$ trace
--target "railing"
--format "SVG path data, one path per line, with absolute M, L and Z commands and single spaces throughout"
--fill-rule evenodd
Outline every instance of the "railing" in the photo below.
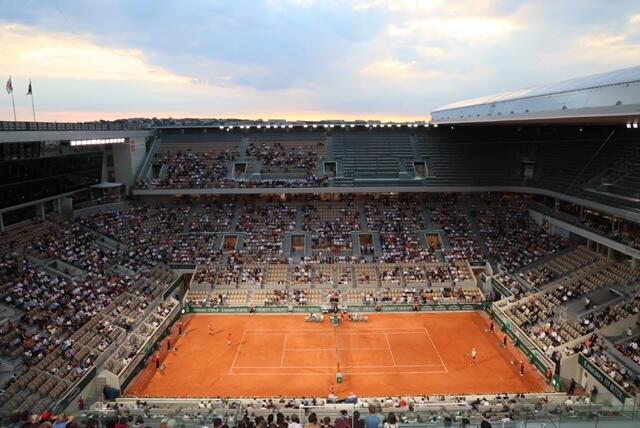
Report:
M 170 297 L 173 292 L 179 287 L 184 284 L 184 279 L 182 275 L 179 275 L 174 281 L 163 293 L 162 296 L 162 300 L 165 300 Z
M 555 363 L 548 358 L 530 339 L 525 332 L 515 325 L 511 319 L 504 312 L 495 302 L 492 306 L 493 317 L 497 324 L 512 340 L 515 345 L 520 348 L 534 366 L 546 377 L 548 369 L 555 374 Z M 560 385 L 554 385 L 557 389 Z
M 155 330 L 143 343 L 139 348 L 129 365 L 123 368 L 118 375 L 121 389 L 125 389 L 138 372 L 144 365 L 140 366 L 149 356 L 151 351 L 167 334 L 171 334 L 171 328 L 176 321 L 180 316 L 182 308 L 177 304 Z M 142 323 L 157 308 L 159 303 L 148 306 L 153 309 L 142 318 Z
M 93 131 L 116 130 L 143 130 L 150 129 L 150 126 L 143 124 L 139 124 L 119 122 L 85 122 L 69 123 L 47 122 L 22 122 L 0 121 L 0 131 Z
M 55 408 L 56 413 L 61 413 L 65 411 L 65 410 L 76 396 L 94 379 L 97 373 L 96 365 L 93 365 L 81 378 L 72 385 L 58 402 Z
M 482 412 L 488 407 L 491 426 L 504 428 L 549 427 L 571 426 L 575 428 L 593 428 L 613 426 L 634 426 L 640 415 L 636 406 L 607 406 L 599 404 L 538 404 L 524 405 L 516 404 L 512 420 L 508 416 L 508 412 L 493 411 L 503 406 L 499 405 L 474 407 L 466 403 L 455 404 L 434 402 L 429 405 L 413 408 L 384 408 L 377 414 L 379 419 L 378 427 L 382 427 L 390 412 L 394 413 L 400 425 L 404 428 L 422 427 L 435 428 L 457 426 L 479 426 L 484 419 Z M 144 426 L 159 427 L 161 423 L 173 419 L 180 428 L 199 428 L 203 426 L 212 426 L 214 419 L 219 418 L 231 428 L 236 427 L 247 409 L 243 406 L 220 409 L 181 408 L 171 406 L 174 408 L 154 409 L 147 416 L 141 408 L 129 411 L 134 418 L 139 414 L 144 418 Z M 354 412 L 359 411 L 359 422 L 369 415 L 367 408 L 360 405 L 337 404 L 323 406 L 305 406 L 290 408 L 249 410 L 248 417 L 253 421 L 255 417 L 262 416 L 266 419 L 268 415 L 280 412 L 290 421 L 292 416 L 297 416 L 303 426 L 307 424 L 309 414 L 314 412 L 320 422 L 327 415 L 333 424 L 340 415 L 340 410 L 345 409 L 352 426 L 359 426 L 355 423 Z M 90 416 L 101 421 L 103 427 L 108 418 L 115 416 L 112 410 L 90 410 L 82 413 L 80 421 L 83 425 Z M 451 418 L 451 422 L 445 421 L 445 417 Z
M 584 355 L 581 352 L 578 357 L 578 363 L 613 395 L 621 402 L 623 403 L 631 397 L 621 386 L 604 371 L 602 369 L 592 362 Z
M 507 298 L 515 296 L 514 295 L 511 291 L 500 282 L 497 278 L 493 277 L 494 278 L 491 278 L 492 285 L 500 292 L 503 297 L 503 298 Z
M 412 304 L 380 304 L 379 306 L 373 305 L 350 305 L 346 306 L 350 312 L 406 312 L 417 311 L 416 306 Z M 323 306 L 317 305 L 299 306 L 295 305 L 291 306 L 287 305 L 277 305 L 273 306 L 256 306 L 254 309 L 255 313 L 319 313 L 323 310 Z M 484 303 L 450 303 L 448 304 L 424 304 L 419 306 L 419 312 L 425 312 L 458 311 L 484 310 Z M 196 313 L 249 313 L 251 309 L 249 306 L 214 306 L 208 307 L 188 306 L 183 309 L 183 314 Z M 328 303 L 324 308 L 329 308 Z
M 613 234 L 591 226 L 587 223 L 581 222 L 579 218 L 573 215 L 561 211 L 557 211 L 540 203 L 531 201 L 527 203 L 527 208 L 529 209 L 565 222 L 569 224 L 602 237 L 626 246 L 634 250 L 640 250 L 633 243 Z

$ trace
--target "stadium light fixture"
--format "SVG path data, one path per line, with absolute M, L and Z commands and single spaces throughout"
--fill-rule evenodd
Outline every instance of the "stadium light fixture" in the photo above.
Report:
M 111 138 L 107 139 L 99 139 L 77 140 L 70 140 L 70 146 L 78 146 L 93 145 L 116 144 L 126 143 L 126 138 Z
M 293 125 L 288 125 L 288 128 L 293 128 Z
M 437 128 L 438 126 L 437 122 L 436 124 L 435 122 L 433 125 L 434 128 Z
M 355 124 L 351 124 L 350 127 L 353 128 L 355 127 Z
M 317 124 L 313 124 L 312 128 L 313 126 L 313 128 L 317 128 Z
M 224 129 L 224 126 L 219 126 L 219 129 L 222 130 Z
M 626 126 L 629 130 L 632 126 L 631 123 L 627 123 Z
M 638 127 L 638 123 L 637 122 L 633 124 L 633 128 L 637 129 Z
M 305 124 L 304 123 L 303 128 L 307 128 L 308 126 L 309 125 Z

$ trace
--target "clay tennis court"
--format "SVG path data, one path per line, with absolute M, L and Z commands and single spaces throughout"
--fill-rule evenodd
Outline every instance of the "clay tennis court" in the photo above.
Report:
M 487 315 L 481 312 L 458 312 L 454 313 L 406 314 L 371 314 L 367 323 L 343 323 L 337 330 L 326 318 L 324 323 L 306 323 L 303 315 L 195 315 L 188 319 L 184 335 L 178 339 L 174 350 L 166 357 L 163 371 L 149 366 L 134 382 L 127 392 L 129 396 L 180 397 L 328 396 L 331 383 L 335 383 L 338 364 L 344 376 L 344 383 L 336 385 L 337 396 L 345 396 L 352 392 L 360 396 L 457 394 L 552 391 L 541 376 L 528 362 L 524 376 L 519 376 L 519 362 L 522 357 L 510 342 L 508 349 L 501 348 L 501 337 L 487 332 L 489 321 Z M 470 354 L 474 346 L 478 352 L 477 362 L 472 366 Z M 227 333 L 232 333 L 232 345 L 228 346 L 226 340 Z

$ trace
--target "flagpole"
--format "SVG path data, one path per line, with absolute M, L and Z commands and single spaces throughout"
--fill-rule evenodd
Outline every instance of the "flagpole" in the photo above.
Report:
M 31 85 L 31 80 L 29 83 L 30 94 L 31 96 L 32 108 L 34 124 L 36 122 L 36 118 L 35 111 L 34 102 L 33 93 Z
M 13 108 L 14 122 L 17 122 L 16 115 L 15 106 L 13 90 L 11 92 L 12 104 Z

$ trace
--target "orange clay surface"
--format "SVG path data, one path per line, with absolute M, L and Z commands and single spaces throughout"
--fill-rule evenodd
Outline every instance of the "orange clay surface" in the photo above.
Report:
M 188 321 L 185 334 L 179 338 L 174 349 L 166 359 L 164 369 L 156 371 L 154 365 L 152 376 L 140 376 L 127 391 L 127 396 L 181 397 L 328 396 L 332 382 L 336 383 L 337 361 L 344 376 L 344 383 L 335 385 L 337 395 L 343 397 L 352 392 L 360 396 L 416 395 L 550 391 L 543 378 L 527 361 L 524 377 L 519 375 L 520 352 L 515 349 L 510 341 L 507 350 L 501 346 L 502 334 L 496 335 L 488 332 L 489 318 L 483 312 L 459 312 L 455 313 L 407 314 L 369 314 L 369 322 L 359 323 L 344 322 L 337 330 L 326 317 L 324 323 L 306 323 L 303 315 L 195 315 Z M 477 362 L 471 365 L 471 348 L 477 349 Z M 232 334 L 232 344 L 228 347 L 226 339 L 228 333 Z

